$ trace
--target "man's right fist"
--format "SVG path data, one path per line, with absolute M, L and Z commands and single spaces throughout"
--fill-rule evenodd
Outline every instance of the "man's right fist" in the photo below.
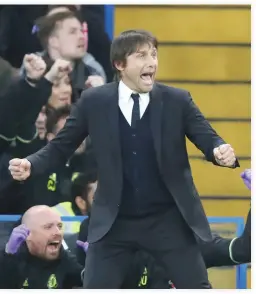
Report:
M 23 62 L 25 68 L 26 74 L 27 77 L 34 80 L 38 80 L 44 75 L 46 68 L 46 64 L 44 60 L 39 56 L 35 54 L 29 54 L 25 55 Z
M 63 76 L 67 75 L 72 71 L 72 67 L 70 62 L 65 60 L 59 59 L 57 59 L 51 68 L 47 73 L 45 76 L 46 79 L 53 83 L 55 81 L 57 81 L 63 78 Z
M 24 181 L 25 180 L 30 176 L 31 172 L 31 163 L 26 159 L 20 159 L 16 158 L 9 161 L 9 169 L 13 179 L 20 181 Z

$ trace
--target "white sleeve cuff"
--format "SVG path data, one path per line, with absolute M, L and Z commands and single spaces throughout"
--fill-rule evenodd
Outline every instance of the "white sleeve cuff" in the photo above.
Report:
M 234 243 L 235 240 L 238 239 L 237 237 L 235 238 L 230 242 L 229 249 L 229 254 L 230 258 L 233 262 L 238 264 L 240 262 L 237 261 L 233 258 L 232 247 Z
M 64 250 L 68 250 L 69 248 L 67 244 L 63 238 L 62 243 L 62 245 L 64 249 Z

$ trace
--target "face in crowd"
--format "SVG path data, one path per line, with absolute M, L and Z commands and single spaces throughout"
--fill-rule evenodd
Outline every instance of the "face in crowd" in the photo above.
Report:
M 80 21 L 76 18 L 68 18 L 57 24 L 55 31 L 49 39 L 49 46 L 59 54 L 63 58 L 71 61 L 83 58 L 86 52 L 86 46 L 83 29 L 83 26 Z
M 63 117 L 59 119 L 55 127 L 53 132 L 47 134 L 47 140 L 50 141 L 56 137 L 58 133 L 62 130 L 66 122 L 67 118 L 68 117 Z M 85 141 L 84 140 L 80 146 L 79 146 L 75 152 L 75 154 L 80 154 L 84 152 L 86 147 Z
M 52 87 L 52 92 L 50 97 L 48 101 L 48 105 L 51 107 L 56 109 L 63 106 L 67 105 L 71 105 L 72 88 L 70 83 L 70 79 L 69 76 L 64 76 L 62 79 L 54 83 Z M 45 126 L 47 117 L 46 116 L 46 109 L 47 108 L 43 107 L 37 118 L 36 122 L 36 126 L 38 133 L 40 139 L 44 139 L 46 134 L 46 130 Z
M 65 105 L 70 105 L 71 103 L 71 99 L 72 91 L 71 84 L 69 76 L 64 76 L 63 78 L 55 82 L 54 83 L 52 87 L 52 93 L 48 101 L 48 103 L 51 107 L 56 109 Z
M 29 250 L 32 255 L 48 260 L 54 260 L 59 257 L 60 249 L 62 245 L 63 236 L 62 223 L 59 215 L 49 207 L 45 206 L 39 206 L 37 207 L 32 207 L 28 213 L 25 221 L 25 225 L 27 226 L 30 231 L 30 233 L 26 241 Z
M 86 54 L 88 47 L 88 26 L 86 22 L 83 22 L 82 25 L 82 31 L 84 39 L 84 43 L 85 47 L 84 49 Z M 69 8 L 64 6 L 59 6 L 61 7 L 56 7 L 50 10 L 50 12 L 46 15 L 52 15 L 56 13 L 71 11 L 70 10 Z M 76 9 L 79 10 L 80 10 L 80 5 L 76 5 Z

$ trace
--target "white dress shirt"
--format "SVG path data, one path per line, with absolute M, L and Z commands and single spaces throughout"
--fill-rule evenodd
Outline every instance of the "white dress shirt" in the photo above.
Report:
M 134 92 L 121 81 L 120 80 L 118 89 L 119 97 L 119 106 L 124 116 L 129 124 L 131 125 L 132 113 L 134 102 L 131 96 Z M 149 103 L 150 99 L 149 93 L 142 93 L 144 94 L 139 94 L 140 98 L 139 97 L 140 111 L 140 117 L 141 119 Z

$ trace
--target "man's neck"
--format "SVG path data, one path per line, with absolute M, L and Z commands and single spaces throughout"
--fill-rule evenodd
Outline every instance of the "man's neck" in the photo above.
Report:
M 66 60 L 71 62 L 73 68 L 74 62 L 73 60 L 68 60 L 68 58 L 61 56 L 59 52 L 50 48 L 48 48 L 48 54 L 50 58 L 52 61 L 56 61 L 57 59 L 61 59 Z
M 48 48 L 48 54 L 51 59 L 52 60 L 54 61 L 58 59 L 63 59 L 61 55 L 59 54 L 60 53 L 50 48 Z

